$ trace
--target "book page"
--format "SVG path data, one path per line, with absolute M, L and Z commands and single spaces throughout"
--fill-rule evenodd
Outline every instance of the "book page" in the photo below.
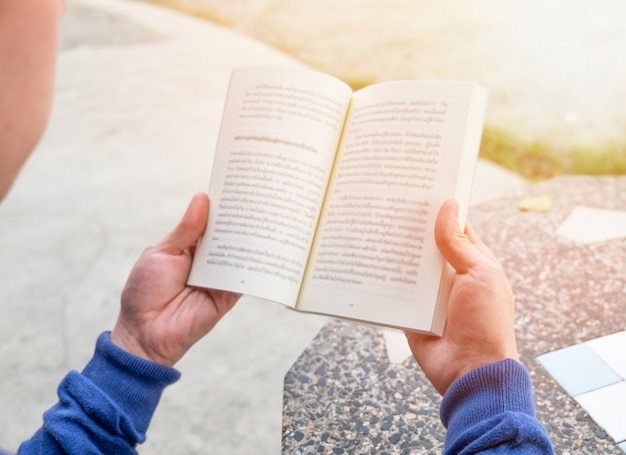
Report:
M 346 84 L 327 75 L 298 67 L 267 66 L 235 70 L 231 79 L 223 121 L 219 137 L 209 192 L 211 206 L 207 229 L 195 256 L 189 284 L 203 287 L 224 289 L 275 301 L 291 306 L 295 304 L 305 266 L 309 256 L 313 236 L 343 126 L 351 92 Z
M 484 103 L 479 103 L 478 116 L 479 124 L 467 165 L 463 172 L 470 175 L 460 180 L 461 156 L 465 146 L 469 112 L 473 110 L 474 84 L 437 82 L 402 81 L 375 85 L 359 91 L 353 98 L 350 115 L 336 166 L 298 308 L 307 311 L 326 313 L 388 325 L 431 331 L 444 264 L 434 240 L 434 222 L 439 209 L 445 200 L 456 197 L 465 208 L 469 201 L 469 187 L 460 195 L 457 182 L 470 185 L 478 150 L 482 125 Z

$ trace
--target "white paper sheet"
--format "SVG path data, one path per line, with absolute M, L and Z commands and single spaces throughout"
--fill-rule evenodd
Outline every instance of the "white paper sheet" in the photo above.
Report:
M 626 237 L 626 211 L 601 209 L 582 206 L 577 206 L 561 224 L 557 229 L 556 234 L 579 243 L 588 244 Z

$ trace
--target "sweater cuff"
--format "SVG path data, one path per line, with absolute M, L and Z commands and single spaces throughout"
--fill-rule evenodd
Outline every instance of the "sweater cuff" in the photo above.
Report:
M 531 380 L 527 370 L 518 362 L 511 359 L 507 359 L 502 361 L 483 366 L 466 374 L 453 383 L 443 398 L 440 413 L 442 422 L 447 429 L 449 433 L 456 433 L 504 412 L 518 412 L 534 417 L 535 414 Z
M 145 360 L 126 351 L 114 344 L 110 339 L 109 332 L 103 332 L 97 340 L 94 356 L 81 373 L 97 386 L 113 400 L 129 417 L 138 431 L 142 433 L 146 432 L 164 389 L 175 382 L 180 378 L 180 373 L 175 369 Z

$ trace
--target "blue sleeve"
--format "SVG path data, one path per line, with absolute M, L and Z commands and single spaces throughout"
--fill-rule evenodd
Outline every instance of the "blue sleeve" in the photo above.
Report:
M 147 429 L 165 387 L 177 381 L 181 374 L 174 369 L 150 362 L 126 352 L 110 341 L 108 331 L 98 338 L 94 355 L 81 374 L 73 370 L 66 376 L 58 387 L 59 402 L 43 414 L 44 425 L 32 438 L 21 445 L 17 454 L 136 454 L 135 446 L 145 441 Z
M 441 407 L 441 420 L 448 430 L 445 446 L 445 455 L 488 454 L 507 454 L 512 453 L 534 455 L 554 454 L 547 432 L 535 416 L 532 388 L 529 374 L 521 364 L 510 359 L 476 369 L 458 379 L 445 394 Z

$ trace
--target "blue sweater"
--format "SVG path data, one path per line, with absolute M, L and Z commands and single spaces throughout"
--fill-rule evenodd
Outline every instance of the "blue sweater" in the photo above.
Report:
M 58 387 L 59 402 L 43 415 L 44 425 L 31 439 L 20 446 L 17 454 L 114 454 L 119 455 L 136 454 L 135 446 L 145 441 L 147 429 L 165 387 L 177 381 L 181 375 L 176 370 L 147 361 L 124 351 L 111 342 L 107 331 L 98 338 L 94 355 L 81 374 L 75 371 L 70 372 Z
M 509 359 L 473 370 L 459 379 L 449 388 L 443 399 L 440 412 L 442 422 L 448 430 L 444 453 L 464 455 L 477 453 L 492 454 L 553 454 L 553 449 L 547 433 L 535 416 L 531 381 L 528 373 L 520 363 Z
M 58 386 L 59 402 L 43 415 L 44 425 L 32 438 L 21 445 L 17 454 L 117 454 L 136 454 L 136 446 L 145 441 L 147 429 L 165 387 L 177 381 L 180 375 L 176 370 L 141 359 L 120 349 L 110 341 L 108 333 L 104 333 L 98 338 L 94 356 L 82 373 L 70 372 Z M 490 453 L 553 454 L 547 433 L 535 417 L 529 374 L 518 362 L 507 360 L 472 371 L 454 383 L 443 399 L 440 418 L 448 429 L 445 454 Z

